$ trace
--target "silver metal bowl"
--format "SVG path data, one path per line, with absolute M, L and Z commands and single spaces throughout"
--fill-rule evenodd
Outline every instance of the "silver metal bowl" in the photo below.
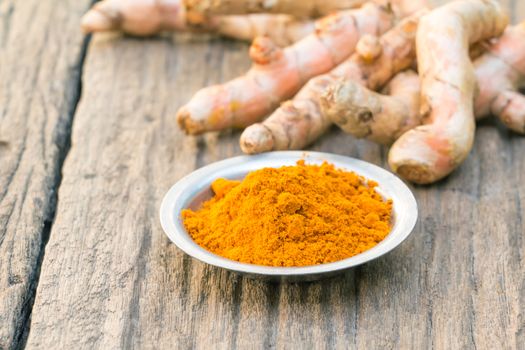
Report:
M 246 275 L 248 277 L 282 281 L 310 281 L 330 276 L 378 258 L 389 252 L 403 242 L 412 231 L 417 220 L 418 213 L 416 200 L 410 190 L 400 179 L 384 169 L 364 161 L 329 153 L 294 151 L 283 151 L 266 153 L 254 156 L 240 156 L 220 161 L 198 169 L 180 180 L 167 192 L 161 204 L 160 213 L 161 224 L 168 237 L 181 249 L 190 256 L 208 264 Z M 354 172 L 378 183 L 377 191 L 385 197 L 393 199 L 393 228 L 385 239 L 371 249 L 350 258 L 331 263 L 300 267 L 273 267 L 247 264 L 227 259 L 209 252 L 195 243 L 185 229 L 181 217 L 181 211 L 186 208 L 197 209 L 202 202 L 212 197 L 210 186 L 216 178 L 243 179 L 249 172 L 266 167 L 280 167 L 286 165 L 295 165 L 299 159 L 305 159 L 307 164 L 321 164 L 324 160 L 339 168 Z

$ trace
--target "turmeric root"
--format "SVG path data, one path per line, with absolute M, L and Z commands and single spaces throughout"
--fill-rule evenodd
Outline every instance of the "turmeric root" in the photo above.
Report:
M 420 83 L 417 73 L 412 70 L 408 70 L 397 74 L 385 87 L 384 94 L 376 93 L 351 80 L 341 81 L 331 87 L 325 112 L 330 119 L 345 131 L 358 138 L 365 138 L 375 142 L 388 145 L 394 142 L 400 135 L 416 126 L 421 124 L 419 113 Z
M 86 33 L 113 30 L 121 30 L 130 34 L 139 35 L 150 35 L 155 34 L 163 30 L 183 30 L 187 29 L 186 11 L 180 0 L 103 0 L 95 4 L 83 17 L 81 21 L 82 28 Z
M 274 15 L 264 14 L 219 16 L 211 17 L 205 22 L 201 23 L 197 26 L 187 22 L 183 7 L 177 7 L 177 3 L 172 3 L 164 1 L 134 0 L 105 0 L 94 5 L 92 9 L 85 14 L 82 20 L 82 29 L 87 33 L 115 30 L 121 30 L 127 33 L 140 36 L 152 35 L 164 30 L 183 31 L 212 32 L 223 36 L 246 41 L 251 41 L 258 36 L 268 36 L 279 46 L 287 46 L 314 32 L 314 20 L 298 20 L 288 15 Z
M 271 1 L 263 0 L 184 0 L 189 15 L 193 17 L 200 16 L 204 18 L 214 15 L 261 13 L 268 13 L 289 14 L 299 18 L 316 17 L 329 14 L 338 11 L 357 7 L 365 3 L 368 0 L 303 0 L 299 1 L 295 0 L 275 0 Z
M 489 47 L 488 51 L 474 62 L 476 75 L 480 88 L 480 92 L 475 102 L 475 112 L 477 118 L 482 118 L 492 113 L 499 118 L 509 128 L 519 133 L 525 133 L 525 97 L 518 92 L 518 88 L 525 86 L 525 21 L 518 25 L 508 27 L 503 35 L 493 44 Z
M 368 0 L 336 0 L 322 1 L 318 0 L 300 1 L 260 1 L 256 3 L 238 0 L 234 2 L 218 1 L 213 2 L 198 0 L 103 0 L 98 2 L 83 16 L 81 27 L 87 33 L 120 30 L 131 35 L 146 36 L 153 35 L 163 31 L 184 31 L 211 32 L 236 39 L 252 41 L 257 36 L 268 36 L 281 46 L 289 45 L 314 31 L 313 22 L 305 18 L 297 19 L 297 15 L 320 15 L 359 7 Z M 392 7 L 393 11 L 401 16 L 409 15 L 419 8 L 422 1 L 398 0 L 371 0 L 379 4 Z M 250 14 L 254 12 L 268 12 L 265 14 Z
M 431 12 L 422 18 L 418 27 L 416 41 L 418 66 L 421 78 L 421 113 L 426 123 L 408 131 L 393 144 L 389 154 L 389 164 L 392 169 L 406 179 L 415 183 L 426 184 L 434 182 L 448 175 L 465 159 L 472 148 L 475 128 L 473 108 L 474 95 L 476 88 L 476 78 L 473 66 L 469 57 L 469 45 L 478 41 L 501 35 L 506 27 L 508 20 L 499 3 L 494 0 L 462 0 L 447 4 Z
M 381 33 L 391 27 L 395 17 L 389 9 L 369 2 L 360 9 L 342 12 L 326 17 L 316 22 L 316 32 L 285 49 L 280 49 L 267 38 L 256 38 L 250 49 L 250 55 L 254 63 L 252 67 L 245 75 L 224 84 L 208 87 L 198 91 L 190 101 L 178 111 L 177 117 L 180 127 L 190 134 L 194 134 L 233 127 L 244 127 L 257 121 L 277 107 L 280 102 L 292 96 L 311 78 L 329 70 L 349 56 L 353 51 L 360 36 L 366 33 Z
M 421 11 L 403 20 L 377 40 L 367 36 L 363 37 L 357 46 L 359 50 L 346 61 L 327 74 L 312 78 L 291 101 L 287 101 L 262 123 L 250 126 L 242 133 L 240 141 L 241 149 L 246 153 L 252 154 L 274 150 L 293 149 L 300 149 L 312 142 L 328 129 L 331 123 L 326 113 L 326 109 L 321 108 L 321 98 L 329 86 L 342 77 L 373 89 L 377 89 L 386 83 L 394 74 L 411 66 L 415 60 L 415 35 L 419 17 L 426 11 Z
M 257 36 L 268 35 L 281 46 L 289 45 L 314 31 L 313 22 L 305 18 L 300 20 L 291 15 L 272 15 L 266 14 L 244 15 L 234 15 L 252 12 L 288 12 L 294 15 L 294 9 L 303 14 L 319 10 L 323 13 L 328 13 L 343 9 L 348 9 L 360 6 L 366 0 L 335 0 L 320 2 L 311 0 L 306 2 L 288 1 L 266 2 L 269 6 L 258 7 L 255 3 L 245 1 L 229 2 L 221 1 L 217 2 L 184 0 L 104 0 L 97 3 L 83 16 L 81 26 L 86 33 L 114 30 L 120 30 L 133 35 L 144 36 L 156 34 L 162 31 L 198 31 L 212 32 L 236 39 L 247 40 L 252 40 Z M 225 16 L 209 16 L 217 12 L 222 12 Z
M 492 104 L 491 110 L 494 115 L 498 116 L 503 123 L 509 128 L 514 131 L 521 134 L 525 134 L 525 96 L 524 96 L 518 92 L 511 90 L 507 90 L 498 94 L 498 95 Z
M 315 26 L 313 20 L 298 20 L 288 15 L 252 14 L 248 15 L 217 16 L 211 19 L 208 31 L 216 33 L 225 37 L 247 41 L 252 41 L 259 36 L 265 36 L 269 38 L 279 47 L 286 47 L 296 42 L 314 32 Z
M 333 88 L 337 92 L 333 95 L 342 95 L 334 98 L 333 113 L 329 115 L 343 130 L 358 138 L 363 137 L 379 143 L 388 144 L 396 140 L 404 131 L 419 125 L 422 121 L 419 117 L 419 99 L 410 99 L 410 91 L 419 91 L 419 81 L 404 75 L 408 73 L 400 73 L 388 84 L 386 93 L 392 96 L 381 95 L 355 83 L 347 81 L 336 84 Z M 502 36 L 490 46 L 485 46 L 485 52 L 480 57 L 480 46 L 475 47 L 476 51 L 471 50 L 471 56 L 479 56 L 474 62 L 475 72 L 480 92 L 475 100 L 474 109 L 476 119 L 484 118 L 491 114 L 498 116 L 506 126 L 519 133 L 525 133 L 525 97 L 518 92 L 518 88 L 525 85 L 525 22 L 517 26 L 508 27 Z M 399 108 L 392 107 L 393 101 L 400 93 L 403 100 L 397 102 Z M 404 102 L 405 108 L 401 108 L 400 102 Z M 409 95 L 402 96 L 405 90 Z

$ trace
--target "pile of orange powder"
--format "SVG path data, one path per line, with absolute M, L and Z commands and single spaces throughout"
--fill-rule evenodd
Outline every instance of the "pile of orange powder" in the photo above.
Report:
M 211 184 L 215 196 L 205 202 L 198 211 L 186 210 L 182 212 L 185 227 L 196 243 L 213 253 L 240 262 L 270 266 L 305 266 L 333 262 L 353 256 L 371 248 L 384 239 L 391 229 L 392 201 L 383 199 L 374 189 L 377 184 L 354 173 L 338 169 L 327 163 L 320 165 L 308 165 L 300 160 L 297 165 L 278 168 L 266 168 L 249 173 L 242 181 L 219 179 Z

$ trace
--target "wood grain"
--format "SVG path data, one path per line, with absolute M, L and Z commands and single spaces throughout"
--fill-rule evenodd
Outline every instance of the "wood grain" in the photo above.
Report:
M 524 349 L 525 283 L 523 208 L 525 162 L 522 156 L 525 139 L 510 133 L 490 120 L 478 128 L 475 148 L 469 158 L 451 177 L 434 186 L 414 188 L 420 207 L 420 219 L 414 232 L 404 244 L 387 256 L 329 280 L 305 284 L 273 284 L 250 280 L 191 260 L 170 243 L 159 226 L 158 209 L 163 195 L 173 183 L 199 166 L 240 153 L 238 145 L 239 131 L 194 138 L 182 135 L 174 119 L 175 110 L 200 87 L 234 77 L 248 68 L 247 45 L 221 40 L 208 41 L 178 36 L 143 40 L 111 35 L 96 35 L 90 44 L 84 68 L 82 98 L 74 120 L 71 150 L 64 165 L 56 218 L 52 227 L 36 295 L 27 345 L 28 349 L 65 348 L 213 349 L 218 348 L 261 349 L 366 348 L 437 348 Z M 348 155 L 385 166 L 385 149 L 364 141 L 356 141 L 334 129 L 315 144 L 311 149 Z
M 89 49 L 84 71 L 84 88 L 73 130 L 73 147 L 65 163 L 59 197 L 58 211 L 52 236 L 46 248 L 46 264 L 42 267 L 40 290 L 35 306 L 28 347 L 45 348 L 55 345 L 62 348 L 77 347 L 124 348 L 156 344 L 173 347 L 191 344 L 196 323 L 204 326 L 211 315 L 197 310 L 200 306 L 206 311 L 206 288 L 211 294 L 220 280 L 224 284 L 232 277 L 198 264 L 193 264 L 167 240 L 158 223 L 158 206 L 165 191 L 178 179 L 200 165 L 239 152 L 233 137 L 219 140 L 211 136 L 201 140 L 185 137 L 179 130 L 174 118 L 176 110 L 198 87 L 238 74 L 247 67 L 245 45 L 237 43 L 209 42 L 173 42 L 168 39 L 143 40 L 110 36 L 96 36 Z M 229 307 L 222 310 L 214 309 L 214 317 L 220 319 L 232 313 Z M 215 145 L 215 152 L 207 152 L 208 145 Z M 227 286 L 226 297 L 235 291 Z M 158 322 L 166 327 L 148 327 Z M 173 334 L 180 334 L 179 341 L 174 341 Z M 50 319 L 46 314 L 57 315 Z M 70 336 L 64 337 L 65 329 Z
M 81 63 L 84 53 L 85 39 L 78 29 L 79 16 L 87 7 L 90 1 L 49 1 L 27 0 L 22 2 L 11 0 L 0 0 L 0 264 L 0 350 L 18 347 L 23 339 L 31 309 L 38 276 L 38 268 L 55 210 L 55 199 L 60 177 L 60 169 L 69 141 L 69 129 L 80 90 L 79 84 Z

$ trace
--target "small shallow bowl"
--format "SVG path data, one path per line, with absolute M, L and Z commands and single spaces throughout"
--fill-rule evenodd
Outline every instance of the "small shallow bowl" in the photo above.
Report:
M 283 151 L 266 153 L 254 156 L 240 156 L 220 161 L 198 169 L 180 180 L 167 192 L 161 204 L 160 215 L 162 227 L 172 242 L 189 255 L 203 262 L 254 278 L 283 281 L 310 281 L 333 275 L 378 258 L 394 249 L 406 239 L 413 229 L 417 220 L 418 213 L 416 200 L 410 190 L 400 179 L 384 169 L 366 162 L 348 157 L 327 153 L 295 151 Z M 326 161 L 339 168 L 354 172 L 378 183 L 377 191 L 384 197 L 393 199 L 393 228 L 384 240 L 369 250 L 349 258 L 331 263 L 300 267 L 271 267 L 237 262 L 214 254 L 197 245 L 185 230 L 181 217 L 181 211 L 187 208 L 198 209 L 202 202 L 212 197 L 210 186 L 216 178 L 243 179 L 249 172 L 266 167 L 280 167 L 286 165 L 295 165 L 299 159 L 304 159 L 307 164 L 319 164 Z

